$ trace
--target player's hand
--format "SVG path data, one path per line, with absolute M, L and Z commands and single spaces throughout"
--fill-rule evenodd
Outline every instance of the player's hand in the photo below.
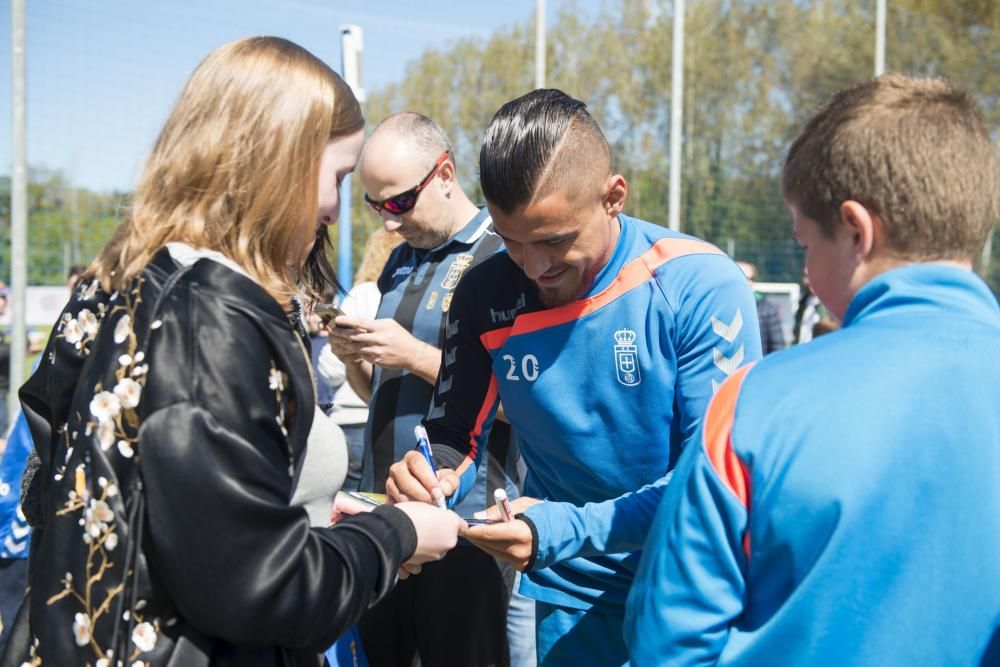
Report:
M 451 496 L 459 487 L 459 477 L 452 469 L 439 469 L 436 476 L 425 458 L 417 450 L 406 452 L 404 458 L 391 466 L 385 487 L 389 504 L 413 501 L 436 504 L 436 499 L 439 495 L 445 498 Z
M 518 570 L 523 572 L 527 566 L 536 547 L 531 530 L 526 522 L 519 519 L 504 523 L 499 509 L 494 505 L 485 511 L 476 513 L 476 518 L 492 519 L 498 523 L 471 526 L 463 533 L 464 537 L 488 554 L 508 562 Z M 520 497 L 511 502 L 511 509 L 516 516 L 531 506 L 542 502 L 538 498 Z
M 459 534 L 469 527 L 456 513 L 419 502 L 404 502 L 395 506 L 405 513 L 413 524 L 417 534 L 417 549 L 404 565 L 413 574 L 413 566 L 440 559 L 456 545 Z
M 415 362 L 431 353 L 436 359 L 440 353 L 431 346 L 415 337 L 392 318 L 371 319 L 341 316 L 335 319 L 337 326 L 331 329 L 331 336 L 337 333 L 337 328 L 346 329 L 341 336 L 342 346 L 356 353 L 369 362 L 384 368 L 413 370 Z
M 510 502 L 511 512 L 515 515 L 522 513 L 531 506 L 541 503 L 539 499 L 526 496 L 521 496 Z M 503 518 L 499 509 L 495 503 L 486 510 L 474 513 L 475 518 L 480 519 L 487 519 L 502 523 Z

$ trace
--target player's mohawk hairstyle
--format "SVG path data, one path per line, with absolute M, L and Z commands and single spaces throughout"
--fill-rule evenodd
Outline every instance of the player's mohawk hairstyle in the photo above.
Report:
M 588 112 L 584 103 L 556 89 L 538 89 L 503 105 L 495 115 L 487 128 L 480 155 L 480 177 L 483 194 L 489 203 L 508 213 L 529 202 L 538 186 L 540 178 L 572 121 L 581 122 L 600 130 Z

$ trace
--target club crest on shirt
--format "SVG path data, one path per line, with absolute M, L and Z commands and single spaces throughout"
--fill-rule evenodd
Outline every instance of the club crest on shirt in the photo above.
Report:
M 446 275 L 441 284 L 441 288 L 448 290 L 452 290 L 457 286 L 460 279 L 465 270 L 471 265 L 474 259 L 474 255 L 466 253 L 457 254 L 449 267 Z
M 636 386 L 642 381 L 638 361 L 637 347 L 634 343 L 637 334 L 631 329 L 623 328 L 614 333 L 615 344 L 614 353 L 618 382 L 626 386 Z

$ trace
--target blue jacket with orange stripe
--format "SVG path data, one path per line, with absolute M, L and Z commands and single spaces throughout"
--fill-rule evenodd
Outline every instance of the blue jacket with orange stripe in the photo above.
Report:
M 450 311 L 435 404 L 426 424 L 440 465 L 458 466 L 463 459 L 479 462 L 499 399 L 516 432 L 527 469 L 525 494 L 547 501 L 524 512 L 539 539 L 529 574 L 522 580 L 521 591 L 539 600 L 580 610 L 597 605 L 621 615 L 639 556 L 638 552 L 655 513 L 669 472 L 702 416 L 714 389 L 743 362 L 760 358 L 760 343 L 753 295 L 740 269 L 713 245 L 621 215 L 621 233 L 614 252 L 582 298 L 561 307 L 545 308 L 532 283 L 504 252 L 470 270 L 456 290 Z M 467 466 L 452 504 L 472 486 L 476 466 Z
M 846 312 L 843 330 L 768 358 L 731 378 L 712 401 L 696 446 L 684 453 L 656 517 L 629 602 L 625 636 L 636 665 L 887 664 L 1000 664 L 1000 354 L 1000 311 L 987 286 L 970 271 L 935 265 L 916 265 L 883 273 L 860 290 Z

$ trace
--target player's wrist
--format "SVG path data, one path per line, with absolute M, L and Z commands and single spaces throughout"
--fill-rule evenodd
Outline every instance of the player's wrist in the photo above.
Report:
M 538 556 L 538 544 L 539 544 L 537 528 L 535 524 L 526 514 L 522 512 L 515 515 L 515 519 L 523 521 L 528 527 L 531 533 L 531 554 L 522 572 L 530 572 L 534 569 Z

